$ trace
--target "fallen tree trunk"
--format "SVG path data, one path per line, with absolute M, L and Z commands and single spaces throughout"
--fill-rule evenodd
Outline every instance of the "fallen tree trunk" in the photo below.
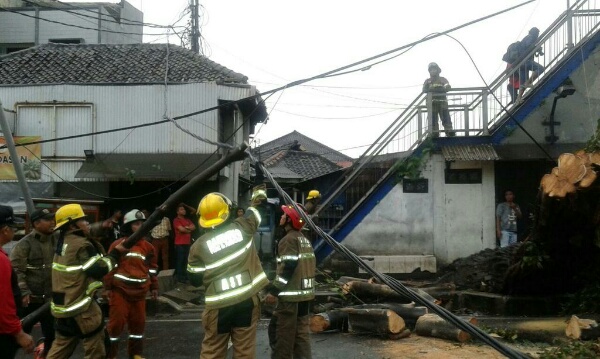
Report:
M 338 284 L 341 286 L 349 282 L 355 281 L 353 282 L 368 282 L 369 280 L 361 278 L 352 277 L 348 276 L 342 276 L 335 282 Z
M 322 313 L 316 314 L 311 317 L 309 321 L 309 327 L 312 333 L 318 333 L 329 330 L 338 330 L 342 332 L 348 332 L 348 313 L 344 311 L 338 310 L 333 310 Z
M 404 320 L 393 311 L 388 309 L 366 309 L 344 308 L 340 310 L 348 314 L 348 327 L 350 332 L 359 333 L 369 333 L 386 336 L 401 334 L 406 328 Z
M 352 294 L 356 295 L 358 298 L 365 299 L 369 298 L 379 300 L 394 301 L 406 303 L 410 303 L 412 301 L 403 295 L 398 293 L 386 285 L 377 284 L 359 281 L 350 281 L 342 286 L 342 291 L 345 295 Z M 439 302 L 434 298 L 423 290 L 417 288 L 412 290 L 431 302 L 438 304 Z
M 455 327 L 436 314 L 427 314 L 422 316 L 417 320 L 415 330 L 418 335 L 429 337 L 433 337 L 442 339 L 446 339 L 461 342 L 466 342 L 471 338 L 470 334 Z M 470 318 L 469 322 L 475 325 L 477 322 L 476 318 Z
M 573 315 L 568 322 L 565 333 L 566 333 L 567 337 L 578 340 L 594 340 L 600 337 L 600 327 L 595 320 L 585 319 L 578 318 L 577 316 Z
M 386 303 L 368 304 L 352 306 L 351 308 L 358 309 L 388 309 L 393 311 L 405 321 L 405 325 L 410 328 L 414 328 L 418 318 L 428 313 L 428 308 L 421 306 L 416 306 L 414 302 L 405 304 L 391 303 Z

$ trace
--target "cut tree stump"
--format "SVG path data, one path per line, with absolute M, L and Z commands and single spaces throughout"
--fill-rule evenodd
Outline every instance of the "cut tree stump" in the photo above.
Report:
M 577 316 L 573 315 L 568 322 L 565 332 L 567 337 L 578 340 L 592 340 L 596 339 L 600 337 L 600 328 L 595 320 L 585 319 L 578 318 Z
M 309 327 L 312 333 L 318 333 L 323 332 L 329 330 L 338 330 L 344 332 L 348 332 L 348 313 L 344 311 L 338 310 L 334 310 L 322 313 L 311 316 L 309 323 Z
M 393 311 L 388 309 L 366 309 L 344 308 L 340 310 L 348 314 L 348 327 L 350 332 L 359 333 L 370 333 L 380 335 L 387 337 L 391 335 L 396 335 L 402 333 L 406 328 L 404 320 Z
M 442 318 L 436 314 L 427 314 L 420 317 L 417 321 L 415 331 L 420 336 L 432 337 L 451 340 L 461 342 L 466 342 L 471 338 L 470 334 L 462 330 L 447 322 Z M 467 321 L 473 325 L 477 324 L 476 318 L 471 318 Z

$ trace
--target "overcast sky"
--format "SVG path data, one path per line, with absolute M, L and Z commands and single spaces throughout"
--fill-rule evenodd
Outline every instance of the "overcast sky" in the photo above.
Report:
M 344 0 L 200 0 L 204 54 L 214 61 L 248 77 L 250 83 L 263 92 L 290 82 L 322 73 L 387 51 L 415 41 L 431 33 L 443 31 L 469 21 L 521 3 L 526 0 L 376 0 L 366 1 Z M 274 94 L 267 102 L 270 119 L 267 124 L 257 126 L 257 140 L 262 144 L 296 130 L 352 157 L 356 157 L 381 133 L 420 92 L 423 81 L 428 77 L 427 63 L 436 61 L 453 87 L 485 86 L 463 49 L 450 38 L 440 37 L 417 46 L 401 56 L 365 71 L 312 82 Z M 523 37 L 532 26 L 537 26 L 543 32 L 566 8 L 568 0 L 538 0 L 518 9 L 452 33 L 468 49 L 487 82 L 495 79 L 506 67 L 501 58 L 509 44 Z M 144 12 L 144 22 L 169 24 L 178 19 L 188 5 L 188 0 L 128 0 Z M 166 42 L 166 38 L 145 36 L 144 41 Z M 168 40 L 175 44 L 181 43 L 175 35 Z M 171 116 L 180 115 L 173 107 Z M 189 14 L 179 24 L 184 26 Z

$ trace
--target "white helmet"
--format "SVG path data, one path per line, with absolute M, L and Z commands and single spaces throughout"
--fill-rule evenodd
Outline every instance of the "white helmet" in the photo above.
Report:
M 133 209 L 125 214 L 123 222 L 123 225 L 137 221 L 143 221 L 146 219 L 143 213 L 137 209 Z

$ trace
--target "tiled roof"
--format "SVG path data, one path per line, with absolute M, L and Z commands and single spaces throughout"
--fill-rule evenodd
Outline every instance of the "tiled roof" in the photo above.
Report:
M 331 148 L 296 131 L 295 131 L 257 147 L 254 151 L 258 156 L 259 151 L 261 158 L 268 158 L 277 152 L 290 148 L 296 144 L 301 149 L 311 153 L 321 155 L 334 163 L 351 162 L 353 159 Z
M 47 44 L 16 52 L 0 57 L 0 85 L 51 84 L 69 84 L 122 83 L 130 84 L 163 83 L 167 59 L 167 44 L 121 44 L 113 45 L 105 44 L 81 45 Z M 189 83 L 218 81 L 246 84 L 248 78 L 191 51 L 175 45 L 168 46 L 169 83 Z
M 270 169 L 272 168 L 283 173 L 282 168 L 286 168 L 286 178 L 291 178 L 291 174 L 295 173 L 298 174 L 297 179 L 300 180 L 306 180 L 339 170 L 341 167 L 332 162 L 323 156 L 317 154 L 289 149 L 275 153 L 264 161 L 266 167 Z

